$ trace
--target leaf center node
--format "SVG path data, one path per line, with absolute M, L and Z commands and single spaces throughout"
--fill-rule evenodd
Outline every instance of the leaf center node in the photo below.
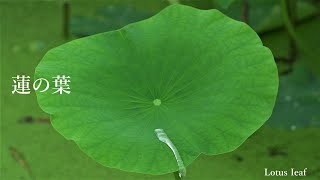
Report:
M 159 99 L 155 99 L 153 102 L 154 105 L 156 106 L 160 106 L 161 104 L 161 100 Z

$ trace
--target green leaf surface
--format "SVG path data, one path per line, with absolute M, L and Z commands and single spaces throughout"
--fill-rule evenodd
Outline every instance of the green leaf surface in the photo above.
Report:
M 119 30 L 95 35 L 72 41 L 49 51 L 37 66 L 35 76 L 50 79 L 55 76 L 64 74 L 71 77 L 71 93 L 62 95 L 52 94 L 53 89 L 43 93 L 37 92 L 38 101 L 42 109 L 51 115 L 53 127 L 67 139 L 75 141 L 83 151 L 93 159 L 105 166 L 132 172 L 151 174 L 162 174 L 177 171 L 178 167 L 175 157 L 169 148 L 156 137 L 154 130 L 160 128 L 164 130 L 178 150 L 186 166 L 202 153 L 212 155 L 229 152 L 237 148 L 270 117 L 275 101 L 278 85 L 277 69 L 271 51 L 263 46 L 257 34 L 247 25 L 229 18 L 216 10 L 198 10 L 184 5 L 172 5 L 151 18 L 125 27 Z

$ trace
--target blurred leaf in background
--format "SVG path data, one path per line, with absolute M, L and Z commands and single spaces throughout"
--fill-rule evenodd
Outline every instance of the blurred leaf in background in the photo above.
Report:
M 226 9 L 236 0 L 215 0 L 215 3 L 219 6 L 225 9 Z
M 31 116 L 36 119 L 48 117 L 38 106 L 34 92 L 27 96 L 11 95 L 12 77 L 18 74 L 27 74 L 33 77 L 34 68 L 47 50 L 65 42 L 63 38 L 62 25 L 62 2 L 44 1 L 35 0 L 26 2 L 21 0 L 9 1 L 0 0 L 0 42 L 1 74 L 0 153 L 0 179 L 8 180 L 31 179 L 27 170 L 12 155 L 9 147 L 14 147 L 23 157 L 37 180 L 101 180 L 105 179 L 120 180 L 141 180 L 145 179 L 166 180 L 175 179 L 172 174 L 160 176 L 148 176 L 120 171 L 104 167 L 96 163 L 84 154 L 73 142 L 67 141 L 60 135 L 47 123 L 31 123 L 21 122 L 26 117 Z M 305 179 L 316 180 L 320 178 L 320 144 L 315 142 L 320 138 L 319 128 L 319 110 L 320 106 L 316 99 L 319 95 L 319 78 L 314 71 L 320 71 L 320 67 L 316 65 L 320 58 L 314 58 L 299 56 L 295 65 L 290 73 L 280 78 L 280 93 L 274 114 L 267 125 L 263 127 L 258 131 L 236 151 L 226 154 L 212 157 L 200 156 L 188 169 L 188 175 L 187 179 L 194 180 L 202 179 L 207 180 L 214 178 L 236 180 L 240 177 L 247 180 L 266 179 L 273 179 L 261 175 L 265 167 L 272 167 L 278 169 L 286 169 L 290 167 L 303 168 L 308 167 L 309 175 Z M 271 49 L 276 57 L 287 57 L 289 48 L 288 37 L 281 19 L 279 1 L 273 0 L 249 0 L 249 24 L 257 30 L 262 38 L 265 45 Z M 104 1 L 100 0 L 70 0 L 71 10 L 71 17 L 81 17 L 87 19 L 101 19 L 97 13 L 103 16 L 99 9 L 106 9 L 109 5 L 125 4 L 140 12 L 154 14 L 169 4 L 168 1 L 152 0 L 145 1 L 137 0 L 125 0 L 121 1 L 109 0 Z M 298 4 L 298 12 L 309 15 L 297 21 L 297 32 L 311 46 L 316 57 L 320 57 L 317 49 L 319 41 L 319 1 L 311 0 L 301 0 Z M 215 8 L 212 0 L 185 0 L 181 3 L 204 9 Z M 224 12 L 239 20 L 241 19 L 241 2 L 235 1 Z M 283 70 L 287 69 L 289 65 L 278 61 L 278 67 L 283 66 Z M 91 33 L 76 28 L 72 32 L 80 32 Z M 282 177 L 286 179 L 297 179 L 290 177 Z M 105 31 L 101 27 L 96 31 Z M 88 24 L 85 19 L 82 24 Z
M 75 36 L 80 37 L 86 36 L 98 33 L 119 29 L 124 26 L 128 24 L 142 20 L 150 17 L 154 14 L 147 11 L 139 10 L 132 6 L 123 4 L 124 5 L 111 5 L 104 8 L 100 8 L 96 10 L 96 17 L 92 18 L 81 16 L 73 16 L 71 20 L 71 31 Z
M 279 0 L 247 0 L 249 12 L 248 11 L 249 20 L 248 24 L 259 33 L 261 33 L 282 27 L 284 26 L 281 16 L 281 9 Z M 319 15 L 318 9 L 316 5 L 308 1 L 303 0 L 299 0 L 297 3 L 297 21 L 305 20 Z M 227 9 L 219 9 L 233 18 L 240 20 L 242 16 L 242 12 L 243 0 L 235 0 L 235 2 L 230 5 Z
M 289 74 L 280 77 L 280 84 L 277 102 L 273 115 L 268 122 L 268 124 L 275 127 L 290 128 L 315 127 L 320 127 L 320 75 L 319 77 L 320 66 L 318 65 L 320 54 L 320 50 L 314 50 L 312 56 L 301 52 L 299 53 L 295 62 L 278 61 L 279 70 L 280 72 L 286 69 L 293 63 L 293 67 Z M 272 31 L 263 35 L 262 39 L 265 45 L 271 49 L 275 57 L 283 57 L 288 58 L 289 44 L 289 35 L 284 29 L 275 31 Z M 316 17 L 305 22 L 298 24 L 296 28 L 297 35 L 303 38 L 308 45 L 314 48 L 317 48 L 320 41 L 320 36 L 315 36 L 320 28 L 320 17 Z

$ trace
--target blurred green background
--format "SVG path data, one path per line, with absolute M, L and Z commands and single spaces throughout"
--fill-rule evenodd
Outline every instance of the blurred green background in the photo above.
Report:
M 56 0 L 0 0 L 0 60 L 1 64 L 0 149 L 0 180 L 27 180 L 31 179 L 48 180 L 139 180 L 146 179 L 165 180 L 176 179 L 173 174 L 154 176 L 130 173 L 104 167 L 89 158 L 71 141 L 67 141 L 51 127 L 48 116 L 39 108 L 34 91 L 29 95 L 12 94 L 13 77 L 24 74 L 30 76 L 32 81 L 35 68 L 42 57 L 49 49 L 71 40 L 101 32 L 117 29 L 127 24 L 148 18 L 170 4 L 168 0 L 72 0 L 68 1 Z M 246 22 L 257 31 L 264 44 L 272 50 L 279 69 L 280 83 L 279 93 L 273 115 L 270 120 L 234 152 L 216 156 L 201 156 L 187 168 L 187 179 L 193 180 L 226 179 L 236 180 L 241 179 L 247 180 L 266 179 L 299 179 L 296 177 L 264 177 L 264 168 L 279 170 L 301 169 L 308 168 L 307 176 L 301 179 L 320 179 L 320 43 L 320 1 L 314 0 L 288 0 L 290 18 L 299 39 L 304 44 L 299 44 L 289 35 L 282 19 L 283 10 L 280 5 L 280 0 L 236 0 L 227 8 L 222 7 L 219 0 L 185 0 L 180 3 L 203 9 L 209 9 L 216 8 L 235 19 Z

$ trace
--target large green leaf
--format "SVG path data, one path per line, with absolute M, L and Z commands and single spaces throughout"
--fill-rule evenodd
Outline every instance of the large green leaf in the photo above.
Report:
M 151 174 L 163 174 L 178 170 L 176 159 L 168 146 L 157 139 L 154 130 L 160 128 L 164 130 L 179 152 L 184 164 L 188 165 L 201 153 L 212 155 L 224 153 L 234 150 L 239 146 L 270 117 L 275 101 L 278 85 L 277 69 L 270 50 L 263 46 L 257 34 L 246 24 L 231 19 L 216 10 L 200 10 L 181 5 L 173 5 L 161 11 L 158 15 L 143 21 L 129 25 L 119 30 L 95 35 L 72 41 L 49 51 L 37 67 L 35 77 L 50 79 L 54 76 L 63 74 L 71 76 L 71 94 L 52 94 L 52 89 L 43 93 L 37 92 L 39 104 L 44 111 L 51 114 L 53 127 L 66 138 L 75 141 L 83 151 L 96 161 L 106 166 L 129 171 Z

